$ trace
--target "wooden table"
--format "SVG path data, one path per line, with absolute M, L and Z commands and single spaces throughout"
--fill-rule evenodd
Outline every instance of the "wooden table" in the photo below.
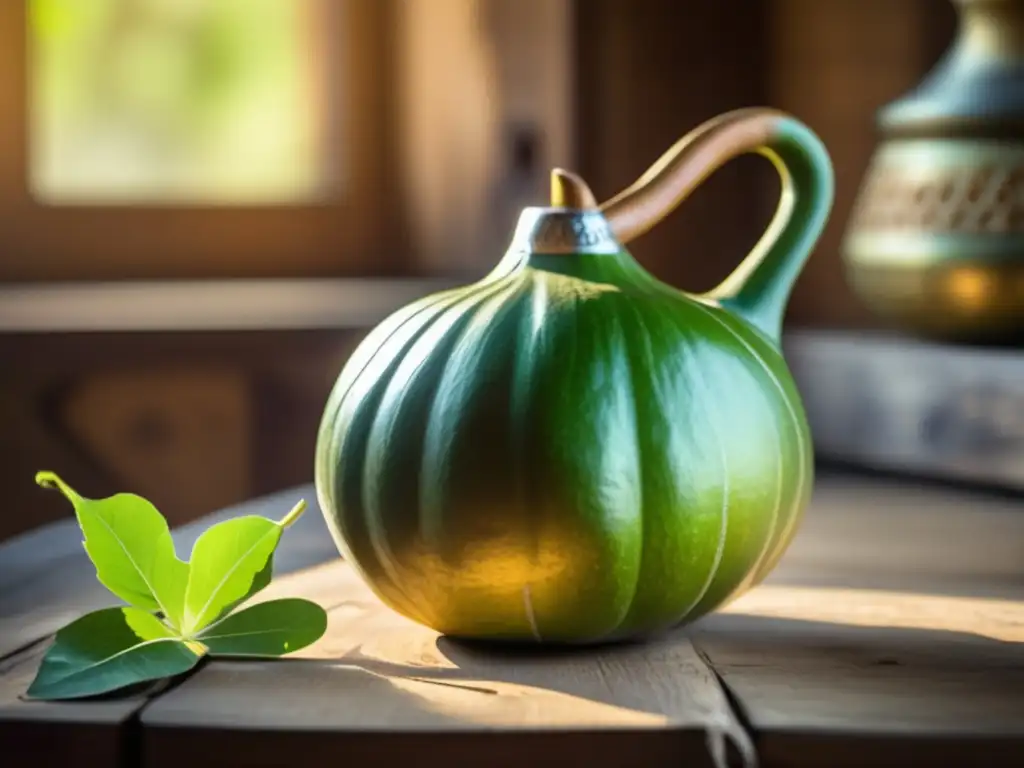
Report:
M 0 545 L 0 765 L 174 766 L 400 765 L 402 760 L 435 758 L 449 766 L 725 766 L 1024 765 L 1024 501 L 850 476 L 821 475 L 804 527 L 785 559 L 766 584 L 688 630 L 640 643 L 572 653 L 494 651 L 451 641 L 387 611 L 338 557 L 315 506 L 283 537 L 274 582 L 259 599 L 285 594 L 314 598 L 329 610 L 329 631 L 317 644 L 284 661 L 208 661 L 185 679 L 150 694 L 83 703 L 39 703 L 20 700 L 52 632 L 80 613 L 109 604 L 83 555 L 73 520 Z M 222 512 L 214 518 L 249 513 L 277 516 L 299 498 L 316 499 L 308 486 Z M 179 550 L 186 552 L 209 518 L 175 532 Z

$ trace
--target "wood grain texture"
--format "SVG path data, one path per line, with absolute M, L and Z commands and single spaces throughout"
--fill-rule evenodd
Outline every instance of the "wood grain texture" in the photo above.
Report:
M 858 589 L 882 589 L 921 594 L 985 597 L 1019 600 L 1024 596 L 1024 499 L 906 479 L 886 478 L 819 470 L 815 490 L 803 523 L 788 552 L 766 582 L 772 584 L 830 586 Z
M 73 446 L 61 438 L 43 412 L 50 397 L 51 391 L 35 391 L 34 382 L 19 381 L 23 373 L 22 357 L 5 347 L 0 339 L 0 359 L 5 361 L 0 370 L 0 444 L 0 486 L 3 490 L 5 502 L 0 511 L 0 541 L 61 518 L 66 514 L 66 502 L 56 494 L 41 494 L 34 482 L 34 474 L 45 466 L 60 467 L 63 476 L 74 479 L 76 483 L 99 485 L 108 479 L 104 472 Z M 6 361 L 17 361 L 9 366 Z
M 804 329 L 786 334 L 784 354 L 800 391 L 819 457 L 875 469 L 957 482 L 968 482 L 1022 495 L 1024 491 L 1024 351 L 1020 348 L 945 345 L 891 333 L 879 334 Z
M 146 699 L 145 693 L 112 699 L 83 702 L 43 702 L 22 700 L 22 696 L 32 679 L 48 643 L 44 642 L 0 662 L 0 752 L 4 768 L 81 765 L 96 766 L 116 766 L 121 764 L 128 723 Z
M 806 602 L 799 607 L 783 594 L 750 598 L 777 603 L 773 606 L 735 604 L 731 611 L 705 621 L 694 640 L 739 699 L 753 729 L 764 766 L 867 765 L 921 765 L 1020 765 L 1024 758 L 1024 655 L 1019 644 L 1022 610 L 1017 603 L 1014 618 L 984 616 L 983 606 L 947 604 L 943 609 L 957 617 L 953 626 L 969 624 L 973 618 L 1003 634 L 1016 621 L 1016 643 L 940 627 L 940 614 L 927 605 L 919 612 L 911 611 L 912 601 L 886 598 L 884 592 L 872 597 L 820 594 L 813 600 L 813 607 L 832 606 L 822 619 L 788 618 L 815 615 Z
M 708 119 L 733 109 L 769 103 L 767 59 L 771 42 L 765 30 L 772 11 L 767 2 L 746 2 L 739 13 L 717 0 L 631 0 L 590 0 L 574 3 L 576 64 L 576 118 L 578 138 L 578 170 L 601 201 L 624 189 L 682 136 Z M 758 157 L 742 156 L 713 174 L 683 205 L 651 231 L 628 246 L 632 254 L 650 271 L 678 288 L 697 292 L 711 289 L 727 276 L 756 243 L 775 209 L 778 195 L 777 177 L 770 164 Z
M 791 324 L 833 327 L 877 327 L 879 323 L 854 296 L 845 279 L 841 253 L 842 241 L 865 169 L 879 141 L 875 123 L 875 111 L 919 82 L 931 63 L 926 43 L 929 18 L 941 14 L 944 3 L 915 0 L 894 3 L 883 0 L 859 0 L 855 2 L 809 3 L 802 0 L 774 0 L 767 25 L 767 103 L 796 115 L 816 132 L 828 148 L 836 173 L 835 199 L 829 221 L 792 294 L 788 315 Z
M 119 602 L 116 598 L 97 581 L 94 568 L 82 549 L 77 553 L 48 560 L 39 568 L 27 567 L 20 570 L 20 576 L 7 576 L 6 561 L 0 561 L 0 571 L 3 575 L 4 586 L 0 596 L 0 659 L 48 635 L 87 612 Z M 68 533 L 77 533 L 81 542 L 81 532 L 77 527 Z
M 700 624 L 693 639 L 737 698 L 754 735 L 763 766 L 944 766 L 1024 764 L 1024 506 L 1020 499 L 902 480 L 821 473 L 806 519 L 789 552 L 766 583 Z
M 126 373 L 146 375 L 171 369 L 184 372 L 225 371 L 245 378 L 252 406 L 250 464 L 245 470 L 246 488 L 228 501 L 235 504 L 308 481 L 312 464 L 316 433 L 324 403 L 342 365 L 365 331 L 346 327 L 337 330 L 271 331 L 256 333 L 57 333 L 0 335 L 0 360 L 16 361 L 16 365 L 0 366 L 0 457 L 0 483 L 6 502 L 0 510 L 0 540 L 54 521 L 68 519 L 68 504 L 59 494 L 43 492 L 32 481 L 37 470 L 54 469 L 81 492 L 101 496 L 123 491 L 144 492 L 173 524 L 185 524 L 217 510 L 228 497 L 222 487 L 238 488 L 238 483 L 229 477 L 215 493 L 203 493 L 205 499 L 220 498 L 210 506 L 192 506 L 182 499 L 180 474 L 156 483 L 161 474 L 153 468 L 165 459 L 152 451 L 136 477 L 144 471 L 149 491 L 133 485 L 140 480 L 126 478 L 104 465 L 69 435 L 64 408 L 80 383 L 97 376 Z M 177 445 L 187 454 L 197 445 L 192 439 Z
M 142 714 L 145 766 L 171 766 L 208 753 L 212 744 L 248 765 L 280 765 L 300 750 L 306 763 L 342 754 L 355 765 L 361 760 L 394 761 L 427 751 L 452 765 L 479 765 L 485 753 L 488 765 L 691 765 L 724 764 L 727 754 L 750 761 L 749 743 L 715 677 L 683 635 L 677 633 L 643 644 L 569 652 L 540 652 L 535 649 L 498 649 L 451 641 L 384 608 L 347 564 L 337 562 L 290 576 L 272 585 L 259 600 L 284 594 L 306 596 L 331 609 L 328 633 L 317 643 L 283 662 L 227 661 L 209 663 L 179 687 L 152 703 Z
M 61 410 L 71 440 L 136 492 L 150 499 L 162 492 L 164 513 L 169 520 L 182 519 L 191 510 L 218 510 L 245 496 L 249 486 L 254 407 L 249 376 L 237 367 L 165 365 L 157 368 L 111 370 L 82 377 L 68 394 Z
M 328 330 L 336 333 L 344 329 L 364 331 L 386 318 L 391 312 L 425 295 L 461 284 L 454 276 L 449 278 L 322 278 L 125 281 L 73 283 L 0 283 L 0 332 L 7 334 L 74 334 L 80 344 L 82 333 L 188 333 L 275 332 Z
M 768 581 L 695 627 L 694 642 L 734 693 L 752 730 L 764 766 L 1024 765 L 1024 506 L 1017 500 L 877 480 L 856 482 L 833 478 L 821 482 L 804 527 L 786 558 Z

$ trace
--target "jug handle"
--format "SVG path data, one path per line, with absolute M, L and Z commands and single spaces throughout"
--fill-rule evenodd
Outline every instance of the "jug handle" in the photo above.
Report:
M 599 206 L 619 241 L 625 243 L 646 232 L 669 214 L 711 174 L 730 160 L 744 153 L 760 153 L 773 163 L 782 181 L 779 204 L 769 226 L 751 252 L 719 286 L 704 295 L 739 314 L 778 342 L 783 318 L 791 290 L 826 223 L 833 202 L 834 182 L 831 160 L 822 142 L 806 125 L 786 113 L 771 109 L 755 107 L 727 112 L 700 125 L 675 144 L 630 187 Z

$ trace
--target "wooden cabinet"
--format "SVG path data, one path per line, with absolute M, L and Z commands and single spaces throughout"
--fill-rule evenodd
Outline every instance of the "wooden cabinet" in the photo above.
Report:
M 85 496 L 100 497 L 125 490 L 151 499 L 174 526 L 215 510 L 311 478 L 316 431 L 324 403 L 336 376 L 361 333 L 357 331 L 240 334 L 67 334 L 0 337 L 0 359 L 18 361 L 13 370 L 5 365 L 0 374 L 0 483 L 6 499 L 0 518 L 0 540 L 73 513 L 67 503 L 56 494 L 46 492 L 34 485 L 34 473 L 46 468 L 57 472 Z

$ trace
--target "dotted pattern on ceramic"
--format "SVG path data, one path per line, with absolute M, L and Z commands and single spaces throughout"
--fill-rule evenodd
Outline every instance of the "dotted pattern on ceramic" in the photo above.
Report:
M 853 229 L 859 231 L 905 231 L 959 234 L 995 234 L 1024 233 L 1024 164 L 1014 167 L 1002 167 L 995 165 L 919 168 L 907 169 L 894 164 L 878 165 L 869 173 L 852 221 Z

